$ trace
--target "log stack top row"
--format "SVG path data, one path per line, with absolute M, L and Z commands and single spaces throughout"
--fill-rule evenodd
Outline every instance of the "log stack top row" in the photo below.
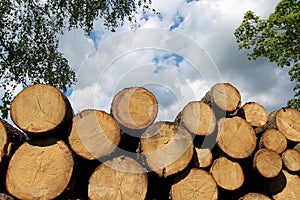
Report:
M 5 188 L 0 188 L 0 192 L 5 192 L 19 199 L 50 199 L 73 196 L 74 189 L 81 179 L 79 171 L 98 159 L 101 163 L 89 173 L 85 183 L 86 195 L 91 199 L 164 199 L 164 192 L 173 199 L 240 199 L 297 199 L 300 195 L 300 155 L 299 151 L 300 135 L 300 112 L 292 108 L 282 108 L 269 114 L 263 106 L 256 102 L 248 102 L 242 105 L 240 92 L 230 83 L 216 83 L 201 100 L 189 102 L 178 114 L 173 122 L 155 121 L 159 109 L 157 100 L 154 94 L 142 87 L 125 88 L 114 96 L 110 113 L 95 109 L 84 110 L 74 115 L 71 105 L 66 97 L 55 87 L 44 84 L 33 85 L 20 92 L 12 101 L 10 111 L 12 121 L 20 130 L 16 129 L 3 121 L 0 125 L 0 182 L 5 181 Z M 151 172 L 157 175 L 156 181 L 164 182 L 170 187 L 158 188 L 151 181 Z M 278 184 L 279 177 L 284 177 L 285 184 Z M 274 189 L 275 185 L 285 185 L 278 189 Z M 84 164 L 76 164 L 79 160 L 84 160 Z

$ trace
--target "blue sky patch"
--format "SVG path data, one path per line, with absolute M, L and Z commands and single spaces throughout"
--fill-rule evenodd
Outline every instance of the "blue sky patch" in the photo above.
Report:
M 168 53 L 170 54 L 165 54 L 161 56 L 155 56 L 152 61 L 157 66 L 155 70 L 154 69 L 154 73 L 158 73 L 165 70 L 167 67 L 165 66 L 172 66 L 179 67 L 180 63 L 183 61 L 183 57 L 177 54 L 173 53 Z
M 182 22 L 184 21 L 184 17 L 182 16 L 178 13 L 174 16 L 173 20 L 174 24 L 171 26 L 170 26 L 169 30 L 171 31 L 179 27 Z

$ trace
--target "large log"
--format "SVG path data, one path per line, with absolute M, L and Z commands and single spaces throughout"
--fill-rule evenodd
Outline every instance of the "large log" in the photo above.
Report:
M 283 108 L 273 112 L 269 115 L 269 118 L 268 127 L 277 129 L 283 133 L 286 137 L 289 140 L 295 142 L 300 142 L 300 133 L 299 135 L 300 129 L 300 111 L 297 110 L 292 108 Z
M 156 122 L 149 127 L 141 137 L 141 149 L 146 158 L 147 163 L 152 170 L 156 172 L 159 176 L 166 177 L 177 173 L 181 171 L 187 167 L 192 160 L 193 157 L 194 147 L 192 138 L 189 132 L 185 129 L 170 122 Z
M 218 129 L 217 144 L 224 153 L 233 158 L 241 159 L 248 157 L 252 154 L 256 147 L 256 143 L 257 139 L 256 135 L 253 129 L 249 123 L 245 120 L 237 116 L 232 118 L 221 118 L 218 122 Z
M 54 140 L 52 145 L 49 144 L 45 146 L 35 146 L 25 142 L 18 148 L 10 160 L 6 177 L 6 188 L 9 193 L 19 199 L 53 199 L 57 197 L 65 191 L 70 181 L 73 169 L 74 161 L 71 152 L 64 142 Z
M 211 173 L 215 180 L 218 186 L 219 186 L 224 189 L 231 191 L 235 190 L 239 188 L 243 185 L 244 181 L 244 174 L 242 169 L 239 163 L 231 161 L 225 157 L 221 157 L 217 159 L 216 159 L 212 165 L 211 169 Z
M 100 165 L 91 176 L 89 180 L 88 191 L 88 195 L 89 199 L 94 200 L 101 200 L 99 199 L 107 200 L 111 199 L 138 200 L 145 199 L 147 191 L 147 175 L 145 169 L 133 159 L 128 157 L 117 157 L 110 161 L 107 161 Z
M 273 196 L 274 200 L 299 200 L 300 194 L 300 180 L 299 175 L 293 175 L 288 172 L 285 170 L 283 170 L 283 173 L 285 177 L 285 186 L 283 190 L 277 194 Z M 281 184 L 280 182 L 279 184 Z
M 209 135 L 210 135 L 214 132 L 216 125 L 216 118 L 213 109 L 207 104 L 203 102 L 199 101 L 195 101 L 188 103 L 178 115 L 176 118 L 176 123 L 184 127 L 192 133 L 196 135 L 204 136 Z
M 212 107 L 216 106 L 222 110 L 231 113 L 235 111 L 240 108 L 241 104 L 241 96 L 238 90 L 232 85 L 228 83 L 217 83 L 217 84 L 213 86 L 209 92 L 208 91 L 201 101 L 207 103 Z
M 112 104 L 111 108 L 111 112 L 113 116 L 120 126 L 121 129 L 125 132 L 132 132 L 136 131 L 137 132 L 146 128 L 153 123 L 157 115 L 158 107 L 158 103 L 155 96 L 148 90 L 144 88 L 140 87 L 132 87 L 130 88 L 126 88 L 121 91 L 115 95 Z
M 19 93 L 13 100 L 11 104 L 10 110 L 11 118 L 16 125 L 22 130 L 32 136 L 43 135 L 47 133 L 56 134 L 60 134 L 54 136 L 66 138 L 69 132 L 71 127 L 71 123 L 73 112 L 69 102 L 65 96 L 56 88 L 50 85 L 42 84 L 36 84 L 26 88 Z
M 294 149 L 287 149 L 282 155 L 282 160 L 285 167 L 290 171 L 295 172 L 300 171 L 300 152 Z
M 74 152 L 80 156 L 84 158 L 89 160 L 93 160 L 107 155 L 114 151 L 118 145 L 120 141 L 121 136 L 119 127 L 115 121 L 112 116 L 103 111 L 97 110 L 85 110 L 75 115 L 73 119 L 72 129 L 69 138 L 69 143 Z
M 279 154 L 286 150 L 287 146 L 287 140 L 286 138 L 279 130 L 270 128 L 272 129 L 267 129 L 263 134 L 260 140 L 260 144 L 259 142 L 260 148 L 272 149 L 270 150 L 272 150 Z
M 192 200 L 190 199 L 197 200 L 217 200 L 218 198 L 218 190 L 217 185 L 212 175 L 205 171 L 201 169 L 199 169 L 193 168 L 185 178 L 176 183 L 172 185 L 171 190 L 171 194 L 172 200 Z
M 282 168 L 282 161 L 280 157 L 275 151 L 268 149 L 259 149 L 261 150 L 257 151 L 254 157 L 253 162 L 254 166 L 261 175 L 266 178 L 273 178 L 275 177 L 281 172 Z

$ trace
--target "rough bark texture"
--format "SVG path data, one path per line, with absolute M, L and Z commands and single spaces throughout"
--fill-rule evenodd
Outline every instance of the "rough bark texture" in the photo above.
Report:
M 227 112 L 233 112 L 237 110 L 240 107 L 241 103 L 241 96 L 239 92 L 235 87 L 228 83 L 217 83 L 217 84 L 213 86 L 209 92 L 203 97 L 201 101 L 207 103 L 213 107 L 216 105 L 219 108 Z
M 235 190 L 239 188 L 243 185 L 244 181 L 244 174 L 242 169 L 239 163 L 235 162 L 233 162 L 224 157 L 219 157 L 221 158 L 216 159 L 213 164 L 211 168 L 211 173 L 215 180 L 218 185 L 219 186 L 227 190 Z
M 286 150 L 287 146 L 287 140 L 286 138 L 279 130 L 275 129 L 267 129 L 263 134 L 260 140 L 260 147 L 272 150 L 279 154 Z
M 115 121 L 112 116 L 103 111 L 97 110 L 84 110 L 76 115 L 73 119 L 72 129 L 69 138 L 69 143 L 74 152 L 84 158 L 91 160 L 99 158 L 107 155 L 114 151 L 118 145 L 120 141 L 121 136 L 119 127 Z M 101 146 L 101 148 L 98 147 Z
M 107 199 L 113 199 L 136 200 L 145 199 L 147 191 L 147 175 L 145 169 L 134 160 L 132 158 L 124 157 L 119 157 L 104 163 L 99 166 L 92 175 L 89 180 L 88 191 L 88 195 L 90 200 Z
M 292 108 L 283 108 L 271 113 L 269 117 L 268 127 L 277 129 L 283 133 L 286 137 L 289 140 L 295 142 L 300 142 L 300 133 L 299 135 L 300 129 L 300 111 L 297 110 Z
M 284 164 L 285 167 L 289 170 L 295 172 L 300 171 L 300 152 L 294 149 L 287 149 L 282 155 L 282 160 Z
M 141 130 L 146 128 L 153 123 L 157 115 L 158 107 L 158 103 L 155 96 L 149 91 L 144 88 L 140 87 L 134 87 L 130 88 L 126 88 L 121 91 L 117 94 L 114 97 L 111 108 L 111 112 L 116 121 L 118 122 L 122 130 L 126 132 L 137 130 Z
M 20 129 L 29 134 L 33 136 L 49 133 L 54 133 L 65 134 L 60 137 L 66 137 L 70 129 L 73 112 L 69 102 L 65 96 L 56 88 L 52 86 L 44 84 L 37 84 L 28 87 L 20 92 L 13 100 L 11 104 L 10 113 L 13 121 Z
M 191 136 L 186 129 L 169 122 L 156 122 L 147 129 L 141 138 L 141 148 L 143 153 L 146 157 L 147 163 L 151 169 L 161 176 L 166 177 L 179 172 L 186 168 L 191 161 L 193 156 L 193 141 Z
M 190 199 L 197 200 L 217 200 L 218 198 L 218 192 L 217 185 L 211 174 L 201 169 L 199 169 L 193 168 L 186 177 L 171 187 L 171 194 L 172 200 L 192 200 Z
M 223 118 L 219 120 L 218 125 L 218 131 L 217 144 L 224 153 L 233 158 L 241 159 L 250 156 L 256 148 L 256 144 L 257 138 L 253 129 L 245 120 L 239 117 L 235 117 L 231 118 Z
M 9 193 L 19 199 L 53 199 L 59 196 L 67 187 L 71 178 L 74 163 L 71 152 L 65 144 L 61 141 L 56 141 L 53 145 L 43 146 L 35 146 L 31 145 L 26 142 L 20 146 L 10 160 L 6 177 L 6 188 Z
M 192 133 L 196 135 L 204 136 L 209 135 L 210 135 L 214 132 L 216 125 L 216 118 L 213 109 L 207 104 L 203 102 L 199 101 L 195 101 L 187 104 L 177 117 L 176 122 L 180 125 L 184 127 Z
M 282 161 L 280 157 L 275 151 L 267 149 L 261 149 L 257 152 L 256 153 L 253 161 L 255 167 L 262 176 L 268 178 L 273 178 L 277 176 L 280 172 L 282 169 Z

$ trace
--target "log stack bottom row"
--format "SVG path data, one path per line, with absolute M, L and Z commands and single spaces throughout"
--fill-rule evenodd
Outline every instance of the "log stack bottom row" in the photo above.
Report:
M 0 121 L 0 199 L 101 199 L 108 200 L 123 199 L 150 200 L 154 199 L 191 200 L 235 199 L 240 200 L 288 200 L 298 200 L 300 196 L 300 111 L 292 108 L 281 108 L 271 113 L 267 112 L 265 108 L 257 102 L 247 102 L 242 105 L 240 91 L 229 83 L 216 83 L 201 100 L 190 102 L 179 111 L 174 121 L 155 121 L 159 111 L 158 102 L 154 94 L 142 87 L 125 88 L 115 95 L 111 105 L 110 113 L 92 108 L 74 114 L 70 102 L 59 90 L 52 86 L 44 84 L 38 84 L 30 86 L 21 91 L 11 102 L 10 114 L 15 127 L 3 120 Z

